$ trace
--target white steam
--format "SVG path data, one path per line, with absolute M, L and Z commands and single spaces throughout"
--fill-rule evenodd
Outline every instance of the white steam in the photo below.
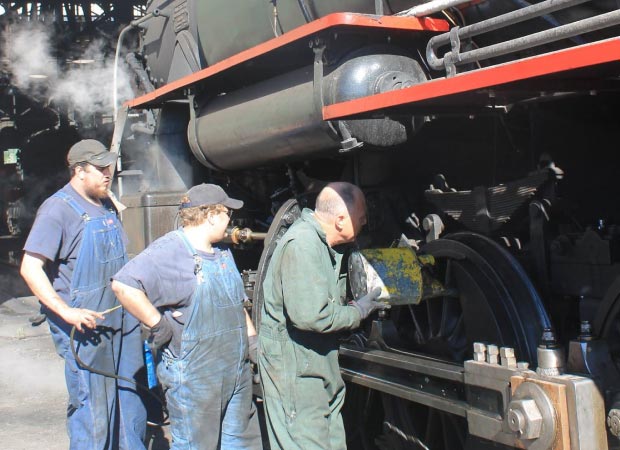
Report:
M 39 24 L 29 22 L 18 29 L 13 28 L 8 34 L 7 39 L 3 39 L 5 43 L 5 51 L 13 77 L 13 81 L 18 87 L 28 89 L 33 87 L 44 80 L 50 80 L 58 78 L 58 68 L 55 59 L 51 57 L 50 40 L 48 35 Z
M 79 54 L 73 53 L 73 60 L 59 63 L 52 53 L 51 42 L 53 38 L 50 30 L 40 23 L 28 23 L 13 27 L 8 39 L 2 39 L 6 44 L 5 53 L 12 76 L 12 82 L 24 92 L 41 92 L 45 90 L 49 99 L 57 103 L 65 103 L 80 113 L 85 114 L 99 113 L 111 114 L 114 108 L 113 101 L 113 90 L 114 54 L 105 55 L 105 43 L 102 39 L 93 41 Z M 120 61 L 117 76 L 117 96 L 120 103 L 133 97 L 130 81 L 131 77 L 126 69 L 126 65 Z

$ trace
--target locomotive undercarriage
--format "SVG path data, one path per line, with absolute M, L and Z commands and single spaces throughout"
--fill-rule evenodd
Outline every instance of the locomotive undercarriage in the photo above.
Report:
M 345 340 L 341 348 L 342 373 L 349 386 L 345 418 L 351 448 L 406 448 L 459 449 L 512 448 L 520 444 L 530 448 L 607 448 L 603 411 L 609 411 L 610 423 L 615 419 L 614 400 L 618 387 L 617 351 L 608 348 L 606 337 L 594 331 L 591 322 L 599 331 L 601 317 L 606 317 L 606 333 L 620 328 L 616 317 L 609 317 L 612 294 L 592 313 L 592 299 L 584 302 L 583 311 L 561 312 L 555 317 L 547 314 L 581 301 L 548 291 L 544 302 L 522 264 L 534 265 L 527 259 L 543 249 L 532 248 L 525 239 L 520 242 L 521 249 L 516 249 L 518 233 L 492 238 L 466 231 L 450 233 L 425 243 L 423 236 L 408 231 L 409 237 L 394 238 L 392 246 L 406 246 L 420 238 L 417 253 L 434 256 L 433 274 L 448 294 L 423 300 L 416 304 L 393 306 L 392 310 Z M 573 402 L 564 425 L 555 425 L 543 431 L 542 419 L 550 414 L 545 402 L 521 425 L 509 425 L 522 403 L 513 387 L 520 377 L 525 377 L 529 383 L 556 384 L 574 395 L 568 402 Z M 296 202 L 288 202 L 281 209 L 270 229 L 254 286 L 254 320 L 258 319 L 256 306 L 261 304 L 260 285 L 269 257 L 269 249 L 300 211 Z M 567 352 L 560 367 L 544 367 L 549 362 L 544 352 L 557 347 Z M 502 356 L 475 352 L 478 342 L 498 346 L 489 351 Z M 385 222 L 384 212 L 370 210 L 369 228 L 373 229 L 372 219 Z M 389 209 L 385 202 L 372 202 L 375 189 L 371 191 L 369 205 L 382 205 L 379 209 Z M 543 342 L 544 330 L 554 332 L 553 342 Z M 618 448 L 617 438 L 610 435 L 609 448 Z M 602 265 L 589 270 L 605 272 L 611 267 Z M 598 231 L 588 230 L 581 237 L 594 233 L 603 241 Z M 598 416 L 583 415 L 587 411 L 600 411 Z M 539 362 L 538 346 L 542 348 L 543 362 Z M 554 376 L 566 371 L 571 376 Z M 510 251 L 522 257 L 520 263 Z M 528 420 L 535 422 L 533 432 Z M 564 443 L 556 441 L 563 434 Z M 582 289 L 588 284 L 582 280 Z

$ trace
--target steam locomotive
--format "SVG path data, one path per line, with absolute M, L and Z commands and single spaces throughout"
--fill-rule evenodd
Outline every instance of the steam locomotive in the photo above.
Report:
M 243 215 L 234 218 L 231 235 L 257 323 L 260 315 L 262 279 L 277 241 L 325 183 L 336 180 L 353 181 L 367 193 L 368 226 L 347 261 L 352 298 L 378 282 L 392 308 L 343 341 L 341 351 L 342 374 L 348 385 L 345 419 L 350 448 L 471 450 L 505 448 L 595 450 L 620 447 L 620 239 L 617 173 L 620 40 L 620 11 L 616 1 L 554 0 L 539 1 L 279 0 L 152 0 L 145 15 L 122 31 L 118 51 L 134 74 L 136 97 L 119 106 L 112 148 L 121 153 L 117 192 L 127 208 L 122 214 L 134 254 L 174 226 L 179 195 L 193 184 L 207 181 L 223 184 L 232 195 L 245 199 Z

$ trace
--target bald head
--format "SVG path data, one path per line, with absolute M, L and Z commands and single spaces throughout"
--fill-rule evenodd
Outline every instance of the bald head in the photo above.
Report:
M 316 201 L 315 212 L 325 218 L 334 217 L 345 212 L 351 212 L 357 206 L 357 202 L 363 198 L 363 193 L 358 187 L 350 183 L 344 182 L 334 182 L 328 184 L 319 194 Z
M 366 208 L 364 194 L 358 187 L 350 183 L 344 182 L 335 182 L 329 184 L 321 190 L 317 198 L 315 208 L 315 213 L 327 235 L 330 246 L 353 241 L 363 226 L 366 222 Z

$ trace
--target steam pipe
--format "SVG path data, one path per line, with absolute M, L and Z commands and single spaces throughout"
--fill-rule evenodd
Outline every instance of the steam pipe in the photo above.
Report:
M 461 39 L 469 38 L 481 34 L 490 32 L 528 20 L 584 3 L 591 0 L 547 0 L 540 3 L 532 5 L 466 26 L 458 29 L 458 37 Z M 440 46 L 450 44 L 451 37 L 449 32 L 431 38 L 429 45 L 436 49 Z
M 396 16 L 415 17 L 420 17 L 425 16 L 456 6 L 466 3 L 470 2 L 472 0 L 435 0 L 424 4 L 416 6 L 395 14 Z
M 448 42 L 442 42 L 446 39 L 450 40 L 450 34 L 436 37 L 441 39 L 432 38 L 427 45 L 427 61 L 433 69 L 441 69 L 445 64 L 450 76 L 455 74 L 450 71 L 450 66 L 470 63 L 476 61 L 496 57 L 564 39 L 615 25 L 620 24 L 620 10 L 614 11 L 526 36 L 466 52 L 460 53 L 456 47 L 456 52 L 448 54 L 444 57 L 438 58 L 435 52 L 439 47 Z M 484 21 L 472 26 L 465 27 L 457 31 L 458 39 L 498 28 L 497 24 L 490 24 L 489 29 L 480 30 L 481 26 L 473 32 L 474 27 L 493 21 L 503 16 L 488 21 Z M 587 0 L 568 0 L 567 3 L 582 3 Z M 543 4 L 533 5 L 536 7 Z
M 562 24 L 550 14 L 542 15 L 542 19 L 546 21 L 551 27 L 558 27 Z M 530 2 L 525 0 L 511 0 L 520 8 L 529 7 L 533 5 Z M 585 44 L 585 40 L 579 37 L 570 38 L 576 45 L 580 45 Z
M 113 114 L 114 120 L 116 120 L 118 109 L 118 95 L 117 91 L 118 65 L 122 43 L 126 33 L 131 29 L 142 26 L 142 24 L 152 18 L 161 16 L 168 17 L 169 13 L 162 11 L 158 9 L 154 9 L 153 11 L 140 18 L 133 21 L 122 29 L 119 35 L 115 52 L 113 76 Z

